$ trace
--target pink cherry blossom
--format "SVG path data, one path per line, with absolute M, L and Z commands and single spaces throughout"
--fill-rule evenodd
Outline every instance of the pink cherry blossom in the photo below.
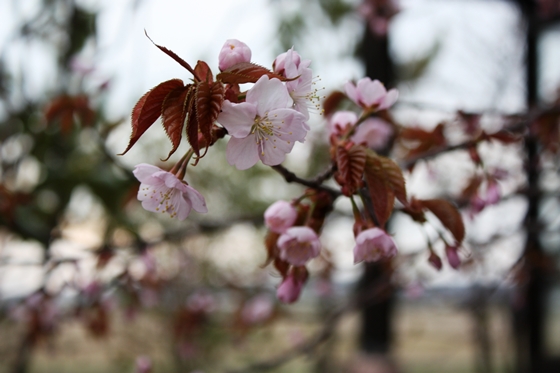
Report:
M 313 88 L 314 84 L 313 80 L 312 71 L 309 67 L 311 60 L 302 60 L 298 53 L 292 48 L 286 52 L 279 55 L 273 63 L 274 72 L 283 76 L 289 79 L 295 79 L 286 82 L 286 86 L 293 101 L 293 108 L 301 113 L 305 115 L 305 119 L 309 120 L 309 109 L 320 110 L 318 90 Z
M 387 109 L 395 103 L 398 97 L 398 91 L 394 89 L 387 91 L 383 84 L 377 80 L 372 80 L 368 77 L 364 77 L 358 81 L 356 85 L 351 82 L 347 82 L 345 85 L 345 90 L 348 97 L 358 105 L 365 109 L 380 110 Z
M 241 317 L 244 322 L 248 324 L 256 324 L 261 323 L 267 320 L 272 316 L 274 309 L 272 300 L 269 295 L 265 294 L 261 294 L 254 297 L 247 301 L 243 308 L 241 312 Z
M 147 164 L 138 164 L 133 172 L 135 176 L 141 183 L 137 197 L 142 203 L 143 208 L 149 211 L 155 212 L 168 213 L 171 217 L 175 217 L 181 220 L 186 219 L 192 209 L 201 213 L 207 213 L 206 203 L 203 196 L 197 191 L 178 178 L 172 173 L 162 170 L 155 166 Z
M 311 228 L 302 226 L 288 228 L 278 239 L 277 244 L 280 250 L 280 258 L 293 265 L 301 266 L 311 259 L 319 255 L 321 247 L 321 245 L 316 233 Z
M 356 128 L 354 135 L 350 139 L 357 144 L 363 143 L 368 147 L 374 150 L 380 150 L 384 148 L 393 134 L 393 129 L 389 123 L 379 118 L 368 118 Z
M 234 39 L 230 39 L 225 42 L 219 54 L 219 68 L 222 72 L 232 66 L 242 62 L 250 62 L 252 53 L 249 47 L 244 43 L 238 40 Z
M 279 300 L 284 303 L 292 303 L 298 300 L 306 280 L 306 276 L 299 276 L 293 269 L 283 280 L 279 287 L 277 289 L 276 295 Z
M 500 189 L 498 183 L 494 180 L 489 180 L 487 184 L 486 197 L 486 205 L 490 205 L 497 204 L 500 200 L 501 196 Z
M 362 231 L 356 238 L 356 245 L 354 249 L 354 263 L 358 263 L 363 261 L 372 262 L 380 260 L 384 258 L 389 258 L 395 256 L 397 253 L 397 248 L 392 238 L 382 229 L 375 227 Z
M 459 268 L 461 264 L 461 260 L 458 254 L 458 248 L 454 246 L 446 246 L 445 250 L 448 262 L 452 268 L 457 269 Z
M 299 141 L 303 142 L 308 130 L 304 115 L 290 108 L 292 103 L 287 90 L 279 79 L 270 79 L 264 74 L 248 92 L 245 102 L 236 104 L 226 100 L 223 105 L 218 120 L 228 131 L 231 136 L 226 149 L 226 157 L 230 165 L 235 165 L 239 170 L 247 169 L 256 164 L 259 159 L 266 165 L 277 165 L 283 162 L 287 153 L 291 152 L 295 142 Z
M 265 225 L 272 231 L 278 233 L 284 233 L 288 228 L 292 227 L 296 220 L 297 216 L 297 212 L 294 206 L 290 203 L 286 201 L 281 201 L 276 202 L 267 208 L 264 214 Z
M 311 62 L 310 60 L 302 60 L 299 54 L 291 48 L 291 49 L 277 56 L 273 64 L 273 71 L 278 74 L 282 75 L 290 79 L 296 77 L 299 73 L 299 69 L 308 68 Z
M 332 116 L 329 122 L 328 129 L 330 135 L 341 136 L 347 132 L 349 127 L 354 125 L 357 122 L 358 118 L 356 113 L 351 111 L 336 111 Z

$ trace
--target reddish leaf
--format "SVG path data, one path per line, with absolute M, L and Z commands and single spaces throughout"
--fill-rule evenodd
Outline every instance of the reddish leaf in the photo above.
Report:
M 381 227 L 383 227 L 391 214 L 394 206 L 394 201 L 396 196 L 403 204 L 407 205 L 406 189 L 404 179 L 401 170 L 395 162 L 388 158 L 380 156 L 371 150 L 368 150 L 366 162 L 365 173 L 366 181 L 376 216 Z
M 147 32 L 145 30 L 145 34 L 152 43 L 161 50 L 165 53 L 172 58 L 182 66 L 192 73 L 195 78 L 195 80 L 200 81 L 200 80 L 196 73 L 189 64 L 172 51 L 163 46 L 154 43 L 152 39 L 148 36 Z
M 173 79 L 162 83 L 152 89 L 142 96 L 133 109 L 132 114 L 132 131 L 129 143 L 125 151 L 120 154 L 121 155 L 125 154 L 154 122 L 158 119 L 162 112 L 162 105 L 165 99 L 170 92 L 176 89 L 183 87 L 183 82 L 179 79 Z
M 378 156 L 382 165 L 385 175 L 387 181 L 394 192 L 396 197 L 399 201 L 405 205 L 407 204 L 407 196 L 405 182 L 402 171 L 398 165 L 392 160 L 386 157 Z
M 443 124 L 440 124 L 431 131 L 427 131 L 420 128 L 405 128 L 400 131 L 399 135 L 399 139 L 405 148 L 410 149 L 406 155 L 405 158 L 409 159 L 413 159 L 420 156 L 428 151 L 442 147 L 447 143 L 443 132 L 444 128 Z
M 185 102 L 186 107 L 185 107 L 188 114 L 187 118 L 186 127 L 187 139 L 193 150 L 196 155 L 199 156 L 200 148 L 198 135 L 199 131 L 199 128 L 196 110 L 196 89 L 193 89 L 187 98 Z
M 212 141 L 212 126 L 220 113 L 224 97 L 224 85 L 220 82 L 210 83 L 202 82 L 197 85 L 196 96 L 196 113 L 199 131 L 200 131 L 206 140 L 206 144 L 210 144 Z
M 95 117 L 95 111 L 90 106 L 88 97 L 84 95 L 71 96 L 67 95 L 61 95 L 49 103 L 46 107 L 44 113 L 46 119 L 49 124 L 51 124 L 58 121 L 62 132 L 65 133 L 69 133 L 72 129 L 75 120 L 78 119 L 80 124 L 84 126 L 90 126 L 94 123 Z
M 327 117 L 335 112 L 339 106 L 339 105 L 346 97 L 346 96 L 343 92 L 339 91 L 335 91 L 330 94 L 327 97 L 323 102 L 324 115 L 327 116 Z
M 431 211 L 453 235 L 459 244 L 463 241 L 465 234 L 465 227 L 461 215 L 456 207 L 448 201 L 440 199 L 431 199 L 429 200 L 419 200 L 423 207 Z
M 366 149 L 362 146 L 354 145 L 348 150 L 342 146 L 338 146 L 336 152 L 337 172 L 335 176 L 336 180 L 342 187 L 342 193 L 347 196 L 353 195 L 363 184 L 362 180 L 366 161 Z
M 213 81 L 213 75 L 209 67 L 206 62 L 198 60 L 197 65 L 196 65 L 194 70 L 197 77 L 198 77 L 200 81 L 210 83 L 214 82 Z
M 192 84 L 187 86 L 178 88 L 170 92 L 165 99 L 162 105 L 162 123 L 165 131 L 172 143 L 172 148 L 166 160 L 175 152 L 179 145 L 182 137 L 182 132 L 187 113 L 185 109 L 185 102 L 189 93 L 192 88 Z
M 234 65 L 217 75 L 216 79 L 227 84 L 232 84 L 255 83 L 261 76 L 266 75 L 270 78 L 276 78 L 284 81 L 287 79 L 282 76 L 274 73 L 268 69 L 250 62 L 243 62 Z
M 522 139 L 522 137 L 516 135 L 510 132 L 503 130 L 502 130 L 492 134 L 488 135 L 489 138 L 503 143 L 504 144 L 510 144 L 520 142 Z
M 365 174 L 365 178 L 372 203 L 375 216 L 380 227 L 384 227 L 387 221 L 390 216 L 394 206 L 395 194 L 388 181 L 379 156 L 370 156 L 370 153 L 366 159 Z

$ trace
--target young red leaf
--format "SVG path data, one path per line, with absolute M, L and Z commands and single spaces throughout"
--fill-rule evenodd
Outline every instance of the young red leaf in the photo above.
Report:
M 186 120 L 186 127 L 187 139 L 193 150 L 196 155 L 199 156 L 200 148 L 198 136 L 199 128 L 196 110 L 196 88 L 194 88 L 190 91 L 185 103 L 185 108 L 188 113 Z
M 465 227 L 461 215 L 456 207 L 448 201 L 440 199 L 432 199 L 428 200 L 419 200 L 422 206 L 431 211 L 454 236 L 459 245 L 463 240 L 465 235 Z
M 187 113 L 185 109 L 185 102 L 192 86 L 190 84 L 189 86 L 178 88 L 170 92 L 165 99 L 162 105 L 162 123 L 165 131 L 172 143 L 172 148 L 166 160 L 175 152 L 179 145 L 182 137 L 182 132 Z
M 216 76 L 217 80 L 221 81 L 226 84 L 233 84 L 256 83 L 261 76 L 266 75 L 270 78 L 276 78 L 283 81 L 287 80 L 283 76 L 273 73 L 268 69 L 250 62 L 243 62 L 232 66 Z
M 209 67 L 206 62 L 202 61 L 199 60 L 196 65 L 194 70 L 196 75 L 200 81 L 210 83 L 214 82 L 213 81 L 213 75 Z
M 183 82 L 179 79 L 173 79 L 162 83 L 152 89 L 142 96 L 133 109 L 132 114 L 132 131 L 129 143 L 125 151 L 120 154 L 121 155 L 125 154 L 154 122 L 158 119 L 162 112 L 162 104 L 169 93 L 176 89 L 183 87 Z
M 383 164 L 379 156 L 374 153 L 368 153 L 367 155 L 365 169 L 365 178 L 372 203 L 375 216 L 380 227 L 383 228 L 391 214 L 394 205 L 395 193 L 391 187 L 384 169 Z
M 349 150 L 342 146 L 338 146 L 336 152 L 337 172 L 335 175 L 336 180 L 342 187 L 342 193 L 347 196 L 353 195 L 362 185 L 363 174 L 366 161 L 366 149 L 362 146 L 353 145 Z
M 189 64 L 172 51 L 163 46 L 156 44 L 153 41 L 148 35 L 146 31 L 145 30 L 145 34 L 152 43 L 162 51 L 172 58 L 182 66 L 192 73 L 195 78 L 196 81 L 200 81 L 200 80 L 196 73 Z
M 386 179 L 398 200 L 405 205 L 407 204 L 407 195 L 405 183 L 401 168 L 392 160 L 386 157 L 378 156 L 384 171 Z
M 224 101 L 224 85 L 220 82 L 208 83 L 202 82 L 197 85 L 196 96 L 196 112 L 199 131 L 200 131 L 206 140 L 206 144 L 210 144 L 212 141 L 212 126 L 220 113 L 223 101 Z

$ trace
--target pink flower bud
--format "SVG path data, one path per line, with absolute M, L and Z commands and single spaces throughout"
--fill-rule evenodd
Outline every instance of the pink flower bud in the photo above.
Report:
M 487 187 L 486 196 L 486 204 L 488 205 L 492 205 L 498 203 L 500 200 L 501 195 L 499 186 L 497 182 L 493 180 L 489 180 Z
M 354 248 L 354 263 L 358 263 L 363 261 L 372 262 L 380 260 L 384 258 L 389 258 L 394 257 L 397 253 L 397 248 L 392 238 L 382 229 L 375 227 L 362 231 L 356 238 L 356 245 Z
M 230 39 L 226 41 L 219 54 L 219 68 L 222 72 L 232 66 L 242 62 L 250 62 L 252 53 L 249 47 L 244 43 L 238 40 L 234 39 Z
M 461 260 L 458 254 L 458 248 L 453 246 L 446 246 L 445 250 L 448 262 L 452 268 L 457 269 L 459 268 L 461 264 Z
M 136 373 L 148 373 L 152 372 L 152 362 L 150 358 L 146 356 L 138 356 L 136 359 Z
M 280 258 L 293 265 L 297 266 L 301 266 L 311 259 L 319 255 L 321 246 L 318 238 L 315 232 L 310 227 L 298 226 L 287 229 L 278 239 L 277 244 L 280 250 Z
M 301 273 L 293 269 L 283 280 L 279 287 L 278 287 L 276 295 L 279 300 L 284 303 L 292 303 L 298 300 L 304 285 L 307 278 L 307 272 Z
M 329 122 L 328 130 L 330 135 L 340 136 L 344 135 L 350 126 L 354 125 L 358 119 L 356 113 L 349 111 L 338 111 L 334 113 Z
M 265 224 L 271 231 L 278 233 L 284 233 L 288 228 L 292 227 L 295 222 L 297 218 L 297 212 L 294 206 L 290 203 L 286 201 L 281 200 L 274 203 L 268 207 L 264 214 Z
M 299 67 L 301 63 L 301 58 L 299 54 L 291 48 L 291 49 L 277 56 L 273 64 L 273 71 L 278 74 L 282 75 L 289 78 L 293 78 L 297 76 Z M 302 67 L 307 67 L 306 65 Z
M 365 143 L 367 147 L 376 150 L 381 150 L 386 146 L 393 133 L 393 129 L 389 123 L 379 118 L 369 118 L 359 125 L 351 139 L 357 144 Z

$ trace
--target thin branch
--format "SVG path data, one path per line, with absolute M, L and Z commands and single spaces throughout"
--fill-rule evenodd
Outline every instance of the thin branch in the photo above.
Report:
M 331 176 L 331 173 L 334 172 L 331 166 L 324 174 L 319 175 L 316 179 L 312 180 L 307 180 L 299 177 L 281 165 L 272 166 L 272 170 L 273 169 L 283 176 L 287 183 L 297 183 L 304 186 L 311 188 L 325 191 L 329 193 L 335 199 L 341 195 L 339 191 L 324 185 L 323 184 L 324 180 Z

